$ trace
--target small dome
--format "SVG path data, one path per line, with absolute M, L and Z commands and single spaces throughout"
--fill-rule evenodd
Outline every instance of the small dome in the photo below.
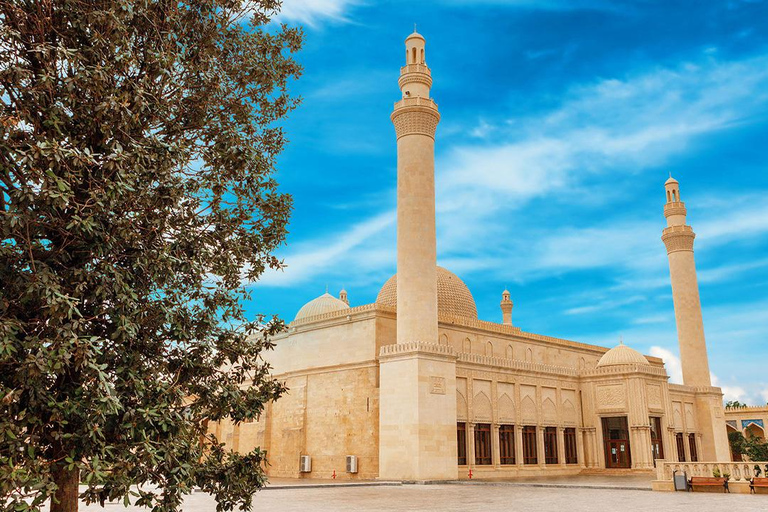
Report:
M 476 305 L 471 293 L 465 283 L 456 275 L 444 268 L 437 266 L 437 275 L 438 314 L 465 317 L 474 319 L 478 318 Z M 393 275 L 384 285 L 377 296 L 376 303 L 395 308 L 397 307 L 397 275 Z
M 420 39 L 425 42 L 425 38 L 420 34 L 414 30 L 414 32 L 409 35 L 406 39 L 407 42 L 409 39 L 416 38 Z
M 668 180 L 665 183 L 665 185 L 678 184 L 680 183 L 672 177 L 670 176 Z
M 646 358 L 639 352 L 621 343 L 621 344 L 607 351 L 601 358 L 597 364 L 597 368 L 611 366 L 635 364 L 650 365 Z
M 312 300 L 304 305 L 298 312 L 294 320 L 295 321 L 304 319 L 324 314 L 342 310 L 349 309 L 349 305 L 343 301 L 333 296 L 326 292 L 326 293 Z

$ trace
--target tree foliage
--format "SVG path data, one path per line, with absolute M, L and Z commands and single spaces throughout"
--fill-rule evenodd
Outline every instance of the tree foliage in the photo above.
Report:
M 768 461 L 768 443 L 765 439 L 755 436 L 751 433 L 746 437 L 740 432 L 730 432 L 728 435 L 732 453 L 737 456 L 746 455 L 750 461 Z
M 233 454 L 207 433 L 207 422 L 230 418 L 236 422 L 257 418 L 266 402 L 278 398 L 285 388 L 271 378 L 260 354 L 273 346 L 269 338 L 284 325 L 274 316 L 245 319 L 242 302 L 249 297 L 243 283 L 256 281 L 265 269 L 282 266 L 272 253 L 284 241 L 291 198 L 279 191 L 273 175 L 276 158 L 286 142 L 278 123 L 298 104 L 286 87 L 301 71 L 291 54 L 300 48 L 303 35 L 296 29 L 266 25 L 279 6 L 277 0 L 261 0 L 245 7 L 240 0 L 0 0 L 0 313 L 0 492 L 4 510 L 36 509 L 53 496 L 52 511 L 77 509 L 77 480 L 89 485 L 83 497 L 90 502 L 126 498 L 159 511 L 177 510 L 183 495 L 197 485 L 216 496 L 219 510 L 250 507 L 252 491 L 264 484 L 264 452 Z M 129 488 L 137 483 L 151 484 L 137 493 Z
M 732 401 L 727 401 L 725 405 L 726 408 L 742 408 L 747 407 L 747 405 L 738 401 L 739 400 L 734 400 Z

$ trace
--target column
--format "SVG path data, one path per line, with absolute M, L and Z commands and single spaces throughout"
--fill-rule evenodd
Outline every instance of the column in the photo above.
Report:
M 544 429 L 541 425 L 537 425 L 537 458 L 538 466 L 542 469 L 546 468 L 545 461 L 544 438 Z
M 557 440 L 558 462 L 561 467 L 565 468 L 566 464 L 565 449 L 564 435 L 564 431 L 565 427 L 559 426 L 557 428 Z

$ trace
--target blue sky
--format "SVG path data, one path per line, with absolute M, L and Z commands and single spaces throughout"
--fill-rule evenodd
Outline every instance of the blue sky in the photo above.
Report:
M 306 42 L 299 58 L 306 70 L 293 89 L 304 101 L 285 126 L 290 143 L 279 162 L 281 187 L 296 199 L 288 243 L 279 253 L 287 265 L 285 272 L 268 274 L 254 286 L 249 312 L 277 313 L 290 322 L 301 305 L 328 290 L 335 295 L 344 286 L 353 305 L 371 304 L 384 281 L 395 272 L 395 138 L 389 115 L 400 94 L 396 83 L 404 56 L 404 39 L 416 24 L 427 41 L 427 60 L 434 78 L 432 93 L 442 114 L 436 141 L 438 263 L 459 275 L 473 291 L 481 319 L 500 322 L 500 292 L 508 286 L 514 302 L 513 323 L 527 331 L 607 346 L 617 345 L 619 338 L 645 353 L 664 357 L 673 381 L 680 381 L 676 333 L 666 254 L 661 238 L 665 182 L 670 172 L 679 180 L 690 223 L 697 234 L 696 255 L 711 369 L 727 397 L 756 404 L 768 401 L 768 11 L 766 1 L 679 2 L 575 0 L 365 2 L 344 0 L 285 0 L 281 21 L 306 27 Z

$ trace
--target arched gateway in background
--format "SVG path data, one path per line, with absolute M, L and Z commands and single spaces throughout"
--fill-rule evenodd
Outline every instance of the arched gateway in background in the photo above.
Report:
M 211 427 L 232 449 L 246 452 L 259 445 L 268 452 L 270 476 L 285 477 L 358 479 L 437 480 L 466 478 L 471 469 L 475 478 L 578 474 L 585 470 L 623 471 L 653 469 L 655 459 L 725 461 L 730 459 L 720 388 L 711 387 L 693 256 L 693 231 L 687 226 L 678 183 L 671 179 L 666 183 L 667 202 L 664 210 L 668 223 L 663 236 L 668 252 L 685 385 L 670 384 L 662 359 L 643 355 L 622 343 L 612 349 L 525 332 L 512 324 L 512 301 L 506 289 L 501 295 L 502 323 L 479 321 L 472 293 L 457 275 L 436 265 L 434 162 L 435 131 L 440 118 L 436 104 L 429 96 L 432 80 L 425 58 L 425 39 L 415 32 L 406 39 L 406 63 L 398 80 L 402 95 L 392 114 L 397 139 L 398 179 L 397 274 L 385 283 L 375 303 L 350 308 L 346 290 L 338 300 L 326 293 L 304 306 L 268 356 L 276 375 L 291 391 L 267 409 L 260 421 L 236 426 L 224 422 Z

